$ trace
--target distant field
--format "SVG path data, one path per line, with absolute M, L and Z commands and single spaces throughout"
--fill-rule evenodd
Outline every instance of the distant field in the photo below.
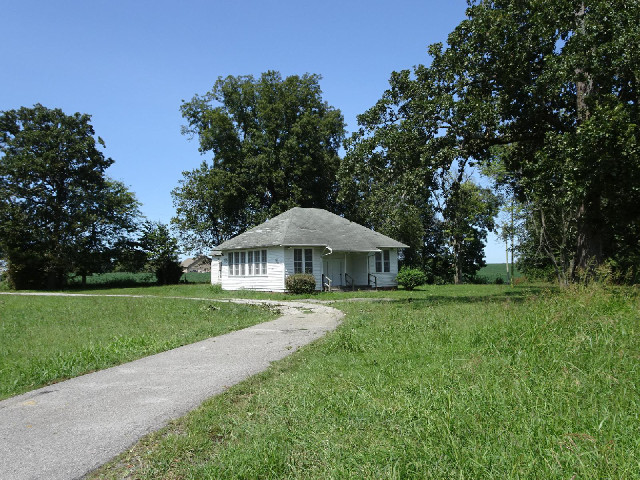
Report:
M 115 273 L 110 273 L 94 274 L 87 277 L 87 285 L 90 287 L 109 286 L 120 287 L 133 286 L 152 285 L 156 284 L 156 277 L 154 273 L 138 273 L 119 272 Z M 210 283 L 210 273 L 202 273 L 190 272 L 182 275 L 181 282 L 188 283 Z M 73 287 L 81 286 L 81 277 L 77 276 L 69 280 L 68 286 Z
M 494 283 L 497 278 L 501 278 L 506 283 L 508 279 L 507 278 L 506 267 L 504 263 L 500 264 L 493 263 L 495 264 L 488 264 L 477 272 L 477 276 L 486 278 L 489 283 Z M 515 273 L 514 278 L 523 277 L 522 273 L 515 267 Z

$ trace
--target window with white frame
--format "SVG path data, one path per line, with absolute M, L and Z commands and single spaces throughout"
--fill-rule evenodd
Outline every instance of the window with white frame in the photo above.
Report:
M 229 270 L 229 276 L 252 276 L 267 275 L 267 250 L 252 250 L 248 251 L 231 252 L 228 254 Z
M 385 250 L 381 252 L 376 252 L 375 257 L 375 269 L 376 273 L 390 272 L 390 250 Z
M 294 273 L 306 273 L 313 274 L 313 249 L 294 249 Z

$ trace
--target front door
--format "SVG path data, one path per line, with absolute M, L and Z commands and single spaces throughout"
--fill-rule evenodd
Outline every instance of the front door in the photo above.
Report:
M 324 261 L 323 270 L 325 275 L 330 278 L 333 286 L 343 286 L 343 261 L 339 259 L 326 259 Z

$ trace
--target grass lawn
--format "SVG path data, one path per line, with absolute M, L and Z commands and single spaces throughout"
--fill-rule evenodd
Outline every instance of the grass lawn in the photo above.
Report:
M 145 298 L 57 297 L 14 296 L 0 295 L 0 398 L 4 398 L 58 381 L 132 360 L 255 324 L 275 317 L 275 314 L 263 308 L 241 305 L 177 299 Z
M 272 366 L 269 370 L 204 403 L 199 409 L 146 438 L 111 464 L 96 472 L 93 478 L 469 478 L 640 478 L 640 322 L 638 294 L 632 289 L 553 290 L 490 285 L 426 287 L 414 292 L 382 292 L 377 295 L 394 298 L 393 302 L 336 302 L 347 314 L 344 323 L 333 333 Z

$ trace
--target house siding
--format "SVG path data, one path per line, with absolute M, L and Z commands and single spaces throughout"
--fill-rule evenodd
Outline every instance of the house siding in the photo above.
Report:
M 234 251 L 225 251 L 222 256 L 214 257 L 211 263 L 211 284 L 221 284 L 223 290 L 235 290 L 246 289 L 262 291 L 285 292 L 285 277 L 294 274 L 294 249 L 299 248 L 311 248 L 313 252 L 313 273 L 316 283 L 316 290 L 322 290 L 322 274 L 324 269 L 323 260 L 328 259 L 338 259 L 342 261 L 343 268 L 353 279 L 356 286 L 363 286 L 368 284 L 368 272 L 376 276 L 378 287 L 397 287 L 398 259 L 397 249 L 389 249 L 390 272 L 375 272 L 375 255 L 371 253 L 353 253 L 335 252 L 329 255 L 323 256 L 328 251 L 321 247 L 312 247 L 297 246 L 293 247 L 273 247 L 267 248 L 267 275 L 261 275 L 229 276 L 229 253 Z M 251 250 L 264 250 L 264 248 L 256 248 Z M 221 272 L 219 279 L 216 273 Z
M 398 261 L 398 253 L 397 249 L 389 249 L 390 271 L 388 272 L 375 272 L 375 255 L 371 255 L 368 259 L 369 265 L 369 272 L 377 277 L 377 287 L 397 287 Z
M 266 248 L 267 252 L 267 275 L 261 275 L 229 276 L 229 254 L 233 251 L 227 251 L 223 252 L 222 261 L 222 277 L 221 282 L 223 290 L 237 290 L 246 289 L 262 291 L 285 292 L 284 279 L 284 249 L 281 247 Z M 265 248 L 256 248 L 250 250 L 265 250 Z
M 299 247 L 284 247 L 284 263 L 285 271 L 284 273 L 285 277 L 294 274 L 294 249 L 297 248 L 305 249 L 311 248 L 313 251 L 313 273 L 316 283 L 316 290 L 322 290 L 322 273 L 323 269 L 322 258 L 322 254 L 325 248 L 313 247 L 307 247 L 301 246 Z
M 211 265 L 211 284 L 213 285 L 221 283 L 222 279 L 221 274 L 220 267 L 222 260 L 222 256 L 217 256 L 212 258 Z

